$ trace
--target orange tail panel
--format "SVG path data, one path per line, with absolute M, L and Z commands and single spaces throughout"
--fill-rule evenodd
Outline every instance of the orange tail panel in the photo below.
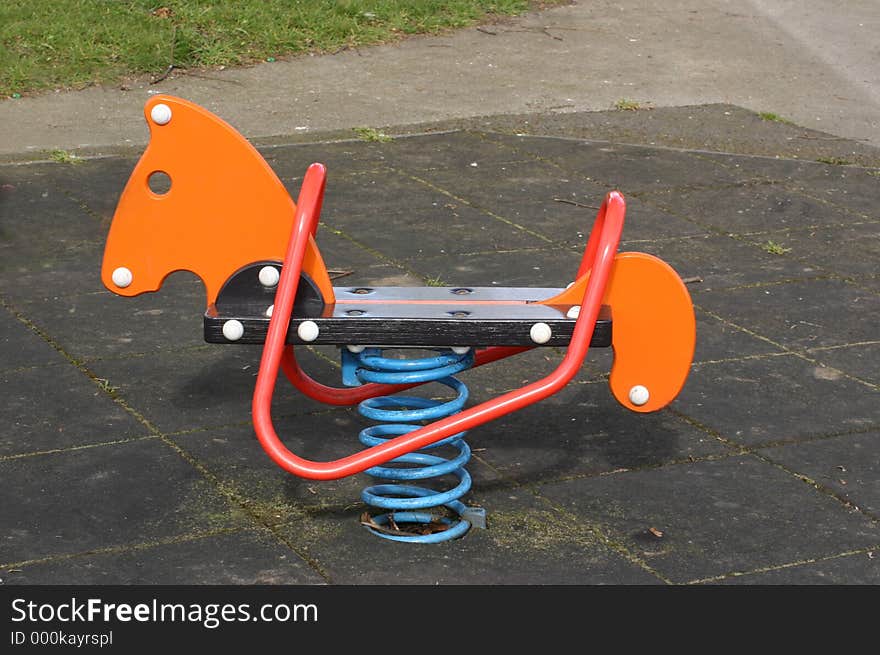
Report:
M 637 412 L 649 412 L 658 410 L 670 403 L 681 390 L 689 373 L 696 341 L 696 323 L 690 295 L 676 272 L 666 263 L 652 255 L 636 252 L 624 252 L 616 256 L 603 302 L 611 306 L 613 325 L 612 341 L 614 360 L 610 376 L 610 387 L 615 397 L 624 407 Z

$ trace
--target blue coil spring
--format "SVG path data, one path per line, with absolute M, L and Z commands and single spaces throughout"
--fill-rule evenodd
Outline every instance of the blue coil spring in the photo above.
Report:
M 471 488 L 471 478 L 465 467 L 472 453 L 461 432 L 417 451 L 400 456 L 384 465 L 370 468 L 365 473 L 392 483 L 371 485 L 362 491 L 364 503 L 387 512 L 371 518 L 375 524 L 385 527 L 397 527 L 407 524 L 431 524 L 439 521 L 447 526 L 445 530 L 424 534 L 381 532 L 368 526 L 371 532 L 384 538 L 402 542 L 436 543 L 460 537 L 470 529 L 471 523 L 461 516 L 468 508 L 459 500 Z M 361 382 L 400 384 L 434 381 L 451 389 L 457 396 L 448 401 L 410 396 L 382 396 L 363 401 L 358 408 L 363 417 L 384 423 L 361 430 L 359 441 L 366 446 L 374 446 L 422 427 L 420 422 L 437 420 L 461 411 L 468 398 L 468 387 L 453 375 L 472 366 L 474 357 L 472 348 L 462 355 L 447 349 L 439 350 L 436 356 L 404 360 L 384 357 L 380 348 L 368 348 L 354 355 L 357 366 L 355 374 Z M 403 483 L 422 481 L 449 474 L 458 477 L 458 484 L 447 492 Z M 450 460 L 427 452 L 445 445 L 457 449 L 458 454 Z M 455 520 L 426 511 L 444 506 L 457 516 Z

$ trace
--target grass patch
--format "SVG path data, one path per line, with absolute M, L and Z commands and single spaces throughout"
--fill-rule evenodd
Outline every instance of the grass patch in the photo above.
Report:
M 614 104 L 614 108 L 618 110 L 627 111 L 635 111 L 641 109 L 641 103 L 637 101 L 623 98 L 618 100 Z
M 352 129 L 362 140 L 370 142 L 389 142 L 393 138 L 373 128 L 365 127 L 356 127 Z
M 81 159 L 75 155 L 65 150 L 59 149 L 50 151 L 49 157 L 51 160 L 59 163 L 72 164 L 76 164 L 81 163 Z
M 759 246 L 766 252 L 777 255 L 782 255 L 787 253 L 791 251 L 791 248 L 786 248 L 779 244 L 778 244 L 771 240 L 767 241 Z
M 438 275 L 433 277 L 429 277 L 425 279 L 425 285 L 429 287 L 441 287 L 446 286 L 442 279 L 440 275 Z
M 815 161 L 822 163 L 832 165 L 849 165 L 853 164 L 853 162 L 844 158 L 838 157 L 820 157 Z
M 784 124 L 791 125 L 795 124 L 792 121 L 772 112 L 759 112 L 758 115 L 762 120 L 781 123 Z
M 492 15 L 515 15 L 537 5 L 529 0 L 299 0 L 239 0 L 233 3 L 222 0 L 3 0 L 0 4 L 0 95 L 7 96 L 54 87 L 82 87 L 90 84 L 116 82 L 127 76 L 151 73 L 158 76 L 172 63 L 179 68 L 190 68 L 239 65 L 305 52 L 331 52 L 346 48 L 396 40 L 410 34 L 431 33 L 472 25 Z M 550 1 L 541 6 L 562 3 Z

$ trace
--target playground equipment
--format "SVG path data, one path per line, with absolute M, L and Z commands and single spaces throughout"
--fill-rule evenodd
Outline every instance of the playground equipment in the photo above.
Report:
M 369 529 L 380 536 L 400 541 L 437 542 L 461 536 L 473 525 L 485 524 L 483 512 L 460 501 L 471 487 L 465 431 L 542 400 L 564 387 L 579 370 L 589 347 L 612 347 L 615 356 L 608 383 L 615 398 L 626 409 L 641 413 L 659 410 L 675 398 L 687 378 L 695 344 L 695 320 L 689 294 L 674 269 L 648 253 L 617 252 L 626 207 L 622 194 L 611 190 L 602 203 L 573 282 L 565 288 L 433 287 L 333 287 L 315 240 L 327 173 L 321 163 L 309 166 L 295 204 L 270 167 L 250 144 L 227 124 L 195 103 L 160 94 L 147 101 L 144 111 L 152 138 L 121 195 L 108 236 L 102 268 L 103 284 L 122 297 L 157 291 L 171 272 L 189 270 L 203 280 L 208 298 L 203 330 L 208 343 L 264 344 L 252 405 L 254 427 L 261 446 L 280 467 L 300 477 L 323 481 L 365 472 L 386 482 L 365 488 L 362 500 L 384 512 L 367 521 Z M 317 462 L 298 457 L 285 446 L 273 427 L 270 406 L 279 371 L 304 395 L 328 405 L 358 405 L 362 415 L 382 423 L 362 431 L 359 439 L 367 448 L 335 461 Z M 478 405 L 466 408 L 467 387 L 454 375 L 473 366 L 481 366 L 542 346 L 566 346 L 565 356 L 550 375 Z M 305 344 L 332 344 L 341 348 L 342 388 L 317 383 L 299 366 L 293 349 Z M 392 394 L 434 381 L 454 392 L 451 400 Z M 433 355 L 402 359 L 390 355 L 407 348 L 434 351 Z M 424 481 L 442 476 L 456 480 L 451 489 L 438 491 Z M 156 188 L 156 178 L 170 177 L 170 188 Z M 451 450 L 457 454 L 448 459 L 437 452 Z

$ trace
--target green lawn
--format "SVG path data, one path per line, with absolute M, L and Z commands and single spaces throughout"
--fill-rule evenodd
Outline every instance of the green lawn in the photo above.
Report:
M 179 0 L 0 0 L 0 97 L 48 88 L 71 87 L 117 81 L 128 75 L 148 73 L 158 76 L 164 72 L 172 61 L 177 67 L 186 68 L 242 64 L 296 53 L 333 51 L 343 48 L 393 40 L 407 34 L 426 33 L 473 24 L 491 14 L 517 14 L 537 3 L 525 0 Z M 559 4 L 561 0 L 541 4 Z

